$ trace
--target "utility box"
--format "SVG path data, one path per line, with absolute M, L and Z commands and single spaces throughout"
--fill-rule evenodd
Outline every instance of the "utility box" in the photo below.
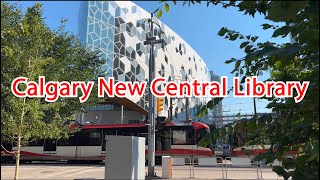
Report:
M 162 156 L 162 178 L 163 178 L 167 179 L 172 178 L 172 160 L 171 156 Z
M 105 180 L 126 179 L 136 180 L 137 179 L 145 179 L 145 137 L 125 136 L 108 136 L 107 134 L 106 138 L 106 147 L 105 176 Z

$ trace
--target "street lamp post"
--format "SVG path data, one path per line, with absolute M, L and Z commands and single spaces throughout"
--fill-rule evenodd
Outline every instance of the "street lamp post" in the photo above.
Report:
M 148 133 L 148 172 L 147 176 L 150 177 L 156 177 L 154 169 L 155 165 L 155 98 L 151 92 L 151 82 L 155 77 L 155 70 L 154 49 L 154 44 L 164 43 L 164 39 L 160 39 L 156 40 L 156 37 L 152 37 L 154 36 L 153 31 L 154 31 L 153 22 L 153 13 L 151 13 L 150 24 L 150 37 L 147 37 L 146 41 L 144 41 L 144 45 L 150 45 L 150 49 L 149 68 L 149 81 L 148 83 L 149 87 L 148 102 L 149 100 L 148 115 L 149 120 Z

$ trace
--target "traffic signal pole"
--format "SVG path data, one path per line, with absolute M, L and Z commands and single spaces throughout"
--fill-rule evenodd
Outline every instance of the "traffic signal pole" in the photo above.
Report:
M 150 45 L 150 49 L 149 68 L 149 74 L 148 87 L 149 85 L 148 99 L 149 103 L 148 108 L 148 116 L 149 120 L 148 133 L 148 172 L 147 176 L 150 177 L 154 177 L 156 176 L 154 166 L 155 168 L 155 98 L 151 92 L 151 82 L 155 77 L 155 69 L 154 48 L 154 44 L 163 43 L 165 43 L 163 39 L 156 40 L 153 33 L 154 29 L 153 22 L 153 13 L 151 13 L 150 24 L 150 37 L 147 37 L 146 41 L 144 41 L 144 45 Z
M 154 71 L 155 73 L 154 62 L 154 58 L 153 53 L 154 47 L 154 43 L 150 42 L 150 48 L 149 67 L 149 95 L 148 93 L 149 99 L 148 97 L 149 105 L 149 116 L 150 124 L 148 127 L 148 177 L 154 177 L 155 175 L 155 169 L 154 171 L 155 163 L 155 128 L 154 103 L 154 97 L 152 93 L 151 92 L 151 81 L 155 78 Z M 151 14 L 151 20 L 150 37 L 153 38 L 153 22 L 152 17 L 153 19 L 153 14 Z

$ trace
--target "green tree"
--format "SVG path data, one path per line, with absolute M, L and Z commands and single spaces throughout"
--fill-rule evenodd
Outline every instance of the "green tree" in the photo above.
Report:
M 244 83 L 245 77 L 256 76 L 271 71 L 269 80 L 278 81 L 310 81 L 307 93 L 302 101 L 298 103 L 294 102 L 293 98 L 281 98 L 273 97 L 269 98 L 263 97 L 271 102 L 266 106 L 278 115 L 276 117 L 266 116 L 252 118 L 251 121 L 256 123 L 247 122 L 240 125 L 247 131 L 243 134 L 243 138 L 249 140 L 248 144 L 271 144 L 270 151 L 257 157 L 257 160 L 266 159 L 268 163 L 276 159 L 283 161 L 283 166 L 274 166 L 273 170 L 287 180 L 290 176 L 294 179 L 318 179 L 319 173 L 319 1 L 240 1 L 242 2 L 213 0 L 214 1 L 184 1 L 183 5 L 189 5 L 205 3 L 208 5 L 218 5 L 226 8 L 233 7 L 246 14 L 254 17 L 256 13 L 263 14 L 266 19 L 276 23 L 283 23 L 283 25 L 263 24 L 261 25 L 264 30 L 272 29 L 273 33 L 272 37 L 280 37 L 285 38 L 292 37 L 292 43 L 277 44 L 272 42 L 259 42 L 259 36 L 244 35 L 236 31 L 230 30 L 224 26 L 217 34 L 231 41 L 242 41 L 240 48 L 244 50 L 246 56 L 242 58 L 233 58 L 224 62 L 228 64 L 234 63 L 234 68 L 232 72 L 234 75 L 242 78 L 242 83 Z M 298 155 L 296 159 L 289 161 L 284 157 L 293 150 L 298 150 Z M 156 10 L 159 19 L 162 14 L 162 6 L 169 12 L 169 3 L 162 1 L 163 5 Z M 221 132 L 225 133 L 226 129 L 230 129 L 234 126 L 228 126 L 219 131 L 220 136 L 214 131 L 212 135 L 216 138 L 222 137 Z M 204 107 L 199 113 L 200 118 L 208 110 Z M 210 138 L 201 141 L 202 145 L 207 144 Z M 212 108 L 212 102 L 209 102 L 207 107 Z M 222 99 L 214 101 L 215 105 Z M 271 151 L 275 148 L 276 152 Z
M 100 102 L 96 95 L 92 94 L 86 103 L 80 103 L 78 98 L 59 98 L 55 103 L 48 103 L 42 98 L 18 98 L 13 95 L 10 88 L 13 80 L 17 77 L 22 76 L 27 77 L 29 81 L 37 81 L 39 76 L 45 76 L 47 81 L 92 81 L 97 79 L 96 77 L 102 74 L 101 66 L 104 60 L 98 52 L 93 52 L 83 47 L 74 35 L 64 31 L 64 25 L 65 21 L 62 22 L 61 27 L 56 30 L 51 30 L 44 22 L 42 5 L 38 3 L 33 6 L 28 8 L 25 14 L 22 13 L 21 8 L 5 2 L 1 2 L 1 142 L 15 142 L 17 149 L 14 153 L 16 158 L 16 167 L 14 180 L 18 178 L 18 172 L 20 156 L 20 146 L 34 140 L 47 138 L 56 139 L 67 137 L 73 131 L 68 124 L 64 123 L 68 120 L 74 120 L 74 114 L 81 111 L 84 106 L 88 106 Z M 21 85 L 20 89 L 26 88 Z M 78 94 L 82 93 L 79 90 Z

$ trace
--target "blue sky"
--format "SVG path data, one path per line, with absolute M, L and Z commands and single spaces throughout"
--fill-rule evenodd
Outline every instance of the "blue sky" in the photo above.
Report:
M 217 35 L 220 28 L 225 27 L 239 32 L 245 35 L 258 35 L 261 42 L 268 41 L 279 42 L 288 42 L 289 38 L 281 39 L 277 39 L 271 38 L 273 31 L 267 31 L 262 29 L 261 25 L 265 23 L 272 23 L 265 20 L 263 15 L 256 14 L 254 18 L 237 11 L 237 9 L 231 8 L 226 9 L 216 6 L 210 6 L 208 7 L 204 4 L 200 5 L 198 4 L 188 7 L 187 5 L 183 6 L 179 0 L 175 6 L 171 1 L 169 13 L 163 13 L 161 20 L 183 38 L 187 43 L 191 45 L 207 64 L 208 68 L 218 75 L 229 76 L 229 86 L 231 86 L 233 76 L 229 73 L 233 70 L 233 65 L 223 63 L 228 59 L 233 58 L 242 58 L 245 54 L 239 47 L 241 42 L 229 41 Z M 51 29 L 56 29 L 60 24 L 61 18 L 67 18 L 68 22 L 65 29 L 76 34 L 78 33 L 77 24 L 79 7 L 80 3 L 76 1 L 60 2 L 50 1 L 52 2 L 40 2 L 43 4 L 45 21 Z M 253 102 L 252 98 L 235 98 L 230 95 L 223 102 L 223 106 L 224 114 L 229 114 L 241 112 L 241 114 L 253 113 Z M 136 1 L 135 3 L 149 12 L 153 11 L 160 6 L 159 1 Z M 270 110 L 264 108 L 268 102 L 257 100 L 257 112 L 270 112 Z M 27 2 L 18 2 L 23 9 L 34 4 L 36 1 L 29 1 Z M 261 79 L 262 81 L 268 76 L 264 75 Z

